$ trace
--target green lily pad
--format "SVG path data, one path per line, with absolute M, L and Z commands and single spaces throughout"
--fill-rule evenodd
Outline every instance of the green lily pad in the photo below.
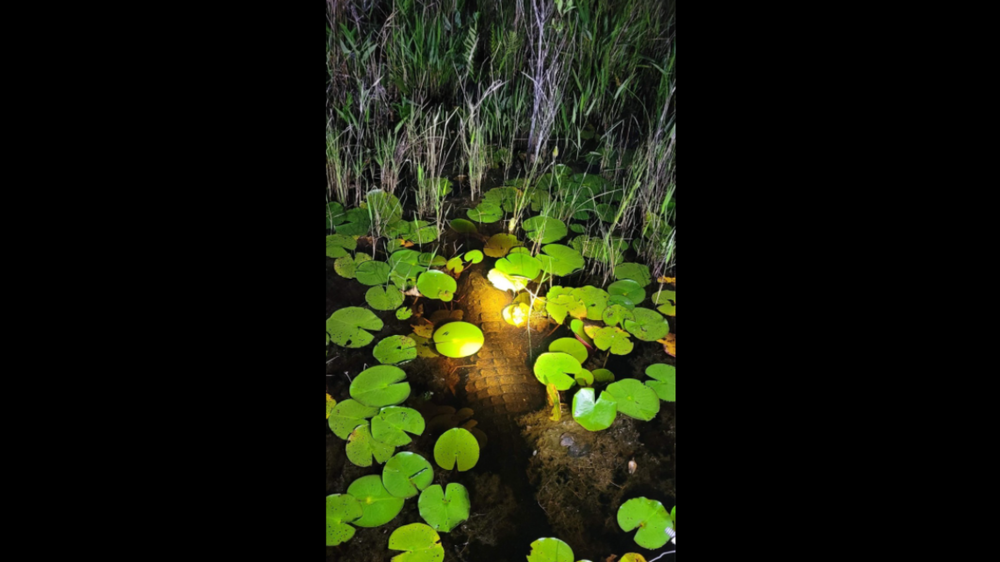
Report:
M 540 273 L 540 264 L 538 260 L 527 254 L 521 253 L 513 254 L 513 253 L 504 258 L 498 259 L 495 265 L 496 269 L 510 276 L 518 276 L 533 279 Z
M 594 340 L 583 330 L 584 326 L 583 321 L 578 318 L 575 318 L 569 321 L 569 328 L 573 331 L 573 335 L 588 349 L 594 349 Z
M 474 221 L 487 224 L 499 221 L 503 217 L 503 212 L 499 205 L 491 201 L 482 201 L 474 208 L 467 211 L 467 216 Z
M 557 244 L 548 244 L 542 247 L 542 253 L 537 258 L 541 265 L 542 270 L 552 275 L 563 277 L 583 269 L 585 265 L 585 261 L 582 255 L 576 250 L 568 246 Z
M 342 439 L 348 439 L 352 431 L 360 425 L 367 423 L 367 419 L 378 414 L 378 408 L 367 406 L 354 400 L 349 399 L 337 403 L 333 409 L 328 419 L 328 423 L 333 433 L 338 437 Z
M 454 278 L 444 272 L 436 270 L 429 270 L 420 274 L 417 281 L 417 288 L 423 296 L 432 299 L 437 299 L 447 302 L 453 299 L 454 293 L 457 289 L 457 284 Z
M 372 465 L 372 456 L 380 464 L 384 463 L 393 455 L 394 447 L 374 439 L 370 433 L 369 424 L 365 423 L 355 428 L 349 436 L 347 441 L 346 452 L 348 459 L 354 464 L 361 467 L 367 467 Z
M 644 373 L 654 379 L 645 383 L 648 387 L 654 390 L 660 399 L 669 402 L 675 402 L 675 367 L 668 364 L 659 363 L 648 366 Z
M 610 351 L 610 353 L 618 355 L 626 355 L 632 351 L 634 346 L 633 342 L 630 340 L 628 332 L 616 327 L 608 326 L 594 331 L 593 338 L 596 346 L 603 351 Z
M 634 321 L 635 317 L 632 310 L 618 304 L 611 304 L 605 308 L 601 318 L 607 326 L 615 326 L 621 324 L 626 321 Z
M 642 287 L 648 286 L 652 281 L 652 277 L 650 273 L 649 267 L 643 264 L 633 263 L 623 263 L 615 267 L 615 276 L 617 280 L 630 279 L 636 282 Z
M 580 362 L 570 354 L 558 352 L 548 352 L 542 354 L 537 358 L 533 367 L 533 371 L 537 379 L 544 385 L 554 384 L 557 390 L 564 391 L 569 389 L 576 384 L 574 376 L 584 369 Z
M 368 233 L 371 227 L 371 222 L 370 217 L 366 209 L 358 208 L 354 208 L 346 212 L 342 217 L 345 221 L 335 227 L 336 233 L 351 236 L 363 236 Z
M 385 262 L 372 260 L 362 263 L 356 267 L 355 274 L 357 280 L 363 284 L 368 286 L 383 285 L 389 281 L 389 275 L 392 268 Z
M 531 543 L 531 552 L 527 557 L 528 562 L 574 562 L 574 555 L 572 550 L 568 544 L 561 540 L 556 538 L 541 538 Z
M 400 306 L 404 302 L 404 297 L 401 291 L 395 286 L 372 286 L 367 291 L 365 297 L 366 301 L 373 309 L 382 311 L 387 310 L 392 310 Z
M 334 263 L 335 270 L 337 274 L 347 279 L 355 279 L 356 267 L 360 264 L 370 260 L 373 258 L 365 253 L 359 252 L 353 256 L 346 255 L 336 259 Z
M 617 518 L 619 526 L 626 532 L 639 528 L 635 536 L 636 543 L 647 549 L 657 549 L 665 545 L 670 537 L 665 533 L 668 527 L 673 528 L 672 520 L 661 502 L 643 497 L 629 499 L 618 509 Z
M 393 557 L 390 562 L 443 562 L 446 553 L 440 543 L 440 535 L 429 526 L 419 523 L 414 523 L 399 527 L 390 535 L 388 547 L 390 550 L 405 551 L 404 553 Z
M 565 223 L 557 219 L 541 216 L 536 216 L 523 221 L 522 226 L 525 231 L 527 237 L 532 240 L 544 244 L 548 244 L 564 238 L 568 233 Z
M 582 364 L 586 361 L 588 354 L 586 347 L 579 341 L 575 338 L 570 338 L 560 338 L 552 342 L 549 346 L 549 352 L 561 352 L 569 354 Z
M 636 379 L 624 379 L 609 385 L 606 390 L 618 403 L 618 411 L 633 418 L 648 422 L 653 419 L 660 409 L 660 401 L 655 391 Z
M 406 290 L 416 285 L 419 276 L 427 270 L 426 268 L 417 264 L 412 264 L 408 262 L 399 262 L 392 267 L 389 278 L 391 282 L 401 290 Z
M 576 318 L 583 318 L 587 316 L 588 312 L 587 306 L 581 298 L 572 289 L 559 286 L 552 286 L 546 294 L 546 309 L 548 313 L 557 323 L 562 324 L 568 314 Z
M 651 298 L 654 304 L 658 305 L 657 310 L 661 313 L 667 316 L 676 316 L 675 303 L 675 291 L 663 289 L 652 294 Z
M 447 270 L 454 272 L 456 275 L 461 274 L 464 269 L 464 263 L 461 256 L 455 256 L 446 262 L 445 266 Z
M 569 225 L 570 230 L 573 232 L 577 234 L 583 234 L 585 231 L 585 227 L 582 225 L 578 223 L 574 223 Z
M 484 258 L 483 253 L 479 250 L 472 250 L 464 254 L 464 259 L 469 261 L 474 264 L 480 263 Z
M 595 369 L 593 373 L 596 382 L 601 383 L 613 382 L 615 378 L 613 374 L 609 369 Z
M 356 479 L 348 488 L 347 493 L 357 499 L 363 509 L 363 516 L 352 524 L 365 528 L 376 527 L 388 523 L 400 512 L 404 504 L 404 499 L 391 495 L 385 488 L 379 475 L 369 475 Z
M 356 249 L 356 240 L 352 237 L 341 234 L 334 234 L 326 237 L 326 256 L 332 258 L 339 258 L 348 255 L 348 250 L 352 250 Z
M 384 225 L 400 219 L 402 216 L 402 206 L 396 196 L 390 193 L 386 193 L 380 190 L 374 190 L 369 192 L 366 198 L 366 204 L 371 210 L 374 217 L 379 223 Z
M 635 308 L 635 304 L 631 300 L 624 296 L 616 294 L 617 295 L 609 295 L 607 306 L 617 305 L 621 306 L 628 310 L 631 310 Z
M 404 247 L 404 240 L 395 238 L 386 241 L 386 252 L 390 254 Z
M 418 501 L 418 507 L 420 515 L 431 527 L 440 532 L 450 532 L 461 523 L 468 520 L 470 512 L 470 503 L 468 491 L 464 486 L 458 483 L 449 483 L 445 492 L 440 485 L 434 485 L 423 490 Z
M 488 201 L 500 206 L 506 212 L 513 212 L 516 207 L 518 197 L 518 193 L 516 189 L 512 187 L 496 187 L 491 189 L 484 194 L 483 201 Z
M 634 316 L 633 320 L 625 319 L 623 322 L 623 327 L 641 341 L 656 341 L 666 336 L 669 332 L 669 325 L 665 317 L 653 310 L 642 308 L 635 308 L 631 312 Z
M 431 253 L 425 252 L 418 255 L 418 264 L 425 267 L 439 267 L 445 265 L 447 261 L 445 257 Z
M 347 524 L 355 521 L 361 517 L 363 513 L 362 507 L 354 497 L 346 494 L 327 495 L 326 502 L 327 546 L 336 546 L 349 540 L 355 535 L 355 528 Z
M 383 484 L 390 494 L 404 499 L 416 496 L 420 490 L 423 490 L 432 483 L 434 474 L 431 464 L 422 456 L 411 452 L 399 452 L 384 465 L 382 476 Z
M 403 382 L 406 376 L 404 371 L 397 367 L 389 365 L 378 365 L 362 371 L 351 383 L 349 389 L 351 397 L 365 405 L 373 407 L 381 407 L 397 405 L 405 401 L 409 396 L 411 390 L 409 383 Z
M 453 428 L 442 434 L 438 439 L 434 448 L 434 457 L 437 464 L 442 468 L 449 471 L 456 467 L 461 473 L 475 467 L 479 459 L 480 453 L 478 441 L 468 430 L 461 428 Z
M 599 204 L 595 206 L 595 212 L 600 220 L 606 223 L 610 223 L 614 222 L 617 213 L 619 209 L 617 206 L 606 204 Z
M 449 222 L 452 229 L 459 233 L 465 234 L 478 232 L 478 230 L 474 223 L 465 219 L 457 218 Z
M 610 295 L 604 290 L 587 284 L 586 286 L 574 288 L 573 293 L 576 297 L 583 301 L 587 308 L 586 318 L 590 320 L 601 320 L 603 313 L 609 302 Z
M 373 437 L 386 444 L 396 447 L 409 444 L 413 440 L 405 433 L 409 432 L 416 435 L 421 435 L 425 428 L 424 420 L 420 413 L 410 408 L 393 406 L 382 408 L 378 415 L 372 418 L 371 425 Z
M 356 348 L 363 347 L 371 343 L 375 337 L 365 330 L 382 330 L 384 323 L 369 309 L 358 307 L 345 307 L 334 312 L 326 322 L 326 330 L 333 342 L 341 347 Z
M 338 202 L 331 202 L 327 204 L 327 229 L 334 229 L 337 225 L 341 224 L 346 220 L 344 207 Z
M 466 322 L 450 322 L 439 327 L 433 334 L 433 340 L 438 353 L 447 357 L 458 358 L 466 357 L 477 353 L 482 347 L 484 343 L 484 337 L 482 331 L 476 326 Z
M 606 391 L 602 392 L 599 399 L 595 400 L 595 390 L 591 388 L 581 388 L 574 396 L 572 403 L 573 418 L 583 427 L 589 431 L 598 431 L 606 429 L 611 426 L 615 419 L 617 412 L 617 403 L 613 396 Z
M 574 376 L 575 382 L 581 387 L 589 387 L 593 385 L 594 381 L 594 377 L 591 371 L 585 369 L 581 369 L 581 371 Z
M 521 245 L 515 236 L 503 233 L 492 235 L 487 241 L 483 250 L 487 257 L 501 258 L 507 255 L 511 248 Z
M 404 320 L 409 319 L 413 313 L 411 309 L 406 307 L 402 307 L 397 309 L 395 314 L 397 319 Z
M 621 295 L 627 298 L 635 304 L 639 304 L 645 299 L 645 293 L 642 286 L 638 283 L 630 279 L 625 279 L 612 283 L 607 290 L 610 295 Z
M 374 357 L 382 364 L 389 365 L 394 365 L 414 359 L 417 355 L 416 342 L 407 336 L 395 335 L 383 339 L 374 347 L 373 352 Z

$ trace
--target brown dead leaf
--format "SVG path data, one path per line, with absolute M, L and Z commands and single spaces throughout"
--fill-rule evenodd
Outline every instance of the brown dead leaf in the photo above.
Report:
M 675 352 L 676 354 L 676 339 L 675 334 L 670 333 L 662 339 L 656 341 L 663 344 L 665 352 L 672 357 L 676 357 Z
M 433 334 L 434 324 L 428 320 L 420 317 L 417 324 L 412 325 L 414 333 L 424 338 L 431 338 Z
M 401 247 L 406 248 L 412 247 L 414 244 L 413 242 L 405 240 L 401 240 Z
M 657 279 L 657 280 L 660 284 L 665 283 L 674 284 L 675 286 L 675 277 L 670 277 L 662 276 Z

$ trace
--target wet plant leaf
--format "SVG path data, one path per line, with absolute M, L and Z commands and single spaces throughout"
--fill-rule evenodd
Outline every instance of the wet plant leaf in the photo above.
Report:
M 356 240 L 352 237 L 341 234 L 334 234 L 326 237 L 326 256 L 332 258 L 339 258 L 348 255 L 348 250 L 354 250 L 356 247 Z
M 443 256 L 428 252 L 425 252 L 418 255 L 418 264 L 425 267 L 438 267 L 446 265 L 447 259 Z
M 354 400 L 349 399 L 340 402 L 333 409 L 328 417 L 328 423 L 333 433 L 338 437 L 342 439 L 348 439 L 352 431 L 360 425 L 367 423 L 367 419 L 375 416 L 378 412 L 378 408 L 367 406 Z
M 523 221 L 522 226 L 528 238 L 533 241 L 539 242 L 543 244 L 548 244 L 564 238 L 568 233 L 565 223 L 557 219 L 543 216 L 536 216 Z
M 611 426 L 615 419 L 617 412 L 617 403 L 613 396 L 606 391 L 602 392 L 599 399 L 595 400 L 596 389 L 590 388 L 582 388 L 574 395 L 572 406 L 573 418 L 583 427 L 589 431 L 601 431 Z
M 625 379 L 609 384 L 605 392 L 609 393 L 618 403 L 618 412 L 643 421 L 651 421 L 656 415 L 660 408 L 660 401 L 655 391 L 636 379 Z
M 486 243 L 483 250 L 486 256 L 497 258 L 501 258 L 507 255 L 511 248 L 522 245 L 512 234 L 499 233 L 490 237 Z
M 667 543 L 669 537 L 666 533 L 666 527 L 673 528 L 672 520 L 661 502 L 643 497 L 629 499 L 618 509 L 617 520 L 621 529 L 627 532 L 640 528 L 635 537 L 636 544 L 648 549 L 658 549 Z
M 512 187 L 495 187 L 484 193 L 483 202 L 490 202 L 499 206 L 506 212 L 513 212 L 516 207 L 519 191 Z
M 531 551 L 527 558 L 528 562 L 574 562 L 574 555 L 572 550 L 568 544 L 557 538 L 541 538 L 531 543 Z
M 653 310 L 637 307 L 631 311 L 633 319 L 624 318 L 623 323 L 623 327 L 638 339 L 644 341 L 655 341 L 664 337 L 669 333 L 669 325 L 664 316 Z
M 537 259 L 525 253 L 511 253 L 507 257 L 496 260 L 495 268 L 509 276 L 517 276 L 529 279 L 534 279 L 540 272 L 541 265 Z
M 406 336 L 395 335 L 383 339 L 374 347 L 373 352 L 374 357 L 382 364 L 387 365 L 396 365 L 413 359 L 417 357 L 416 342 Z
M 575 296 L 584 302 L 587 307 L 587 311 L 586 318 L 590 320 L 602 320 L 602 316 L 605 309 L 608 305 L 610 296 L 605 290 L 589 285 L 575 288 L 572 291 Z
M 387 491 L 394 496 L 401 498 L 407 498 L 414 497 L 432 483 L 434 474 L 431 464 L 422 456 L 411 452 L 400 452 L 395 455 L 385 464 L 382 474 L 382 482 Z
M 368 213 L 366 209 L 358 208 L 353 208 L 346 212 L 342 217 L 344 221 L 335 227 L 336 233 L 351 236 L 363 236 L 368 233 L 371 227 L 371 221 Z
M 390 562 L 443 562 L 445 555 L 444 550 L 440 543 L 440 535 L 429 526 L 419 523 L 415 523 L 399 527 L 390 535 L 388 549 L 406 552 L 393 557 Z
M 433 337 L 436 348 L 439 353 L 447 357 L 458 358 L 470 356 L 478 352 L 483 347 L 484 339 L 482 331 L 475 325 L 465 322 L 452 322 L 442 326 L 434 333 Z
M 471 506 L 468 491 L 464 486 L 458 483 L 449 483 L 445 491 L 440 485 L 434 485 L 423 490 L 418 500 L 418 509 L 421 516 L 434 530 L 441 532 L 450 532 L 463 522 L 468 520 Z
M 369 475 L 356 479 L 348 488 L 347 493 L 355 498 L 361 504 L 363 511 L 363 516 L 352 524 L 365 528 L 376 527 L 388 523 L 400 512 L 404 504 L 404 499 L 391 495 L 385 488 L 379 475 Z
M 635 303 L 626 297 L 617 293 L 616 295 L 609 295 L 607 303 L 608 306 L 617 305 L 624 307 L 627 310 L 631 310 L 635 308 Z
M 326 546 L 336 546 L 349 540 L 355 535 L 355 528 L 347 524 L 355 521 L 361 517 L 363 513 L 362 505 L 353 497 L 347 494 L 333 494 L 326 497 L 326 519 L 327 531 Z
M 457 284 L 454 278 L 443 272 L 436 270 L 429 270 L 420 274 L 417 283 L 417 288 L 423 296 L 432 299 L 437 299 L 447 302 L 451 301 L 457 288 Z
M 434 457 L 437 464 L 442 468 L 449 471 L 456 467 L 461 472 L 467 471 L 476 465 L 479 459 L 479 445 L 477 440 L 468 430 L 461 428 L 454 428 L 447 431 L 438 438 L 434 448 Z
M 395 309 L 403 303 L 404 297 L 401 291 L 396 286 L 373 286 L 368 289 L 365 296 L 366 301 L 373 309 L 382 311 Z
M 326 322 L 326 330 L 332 342 L 342 347 L 353 348 L 363 347 L 373 342 L 374 336 L 365 330 L 380 331 L 384 324 L 371 310 L 359 307 L 345 307 L 334 312 Z
M 581 318 L 586 317 L 588 312 L 587 307 L 583 300 L 571 289 L 558 286 L 552 286 L 546 295 L 546 309 L 549 314 L 558 324 L 562 324 L 567 315 L 571 315 L 575 318 Z
M 414 409 L 394 406 L 382 408 L 378 415 L 372 418 L 371 424 L 372 434 L 374 438 L 388 445 L 396 447 L 407 445 L 413 441 L 406 432 L 420 436 L 424 431 L 425 425 L 423 417 Z
M 585 362 L 588 356 L 586 347 L 575 338 L 560 338 L 553 341 L 549 346 L 548 351 L 553 352 L 562 352 L 567 353 L 575 358 L 581 364 Z
M 607 290 L 610 295 L 622 295 L 637 305 L 641 303 L 645 298 L 645 293 L 642 286 L 638 283 L 630 279 L 625 279 L 612 283 Z
M 464 269 L 464 264 L 462 259 L 460 256 L 456 256 L 447 261 L 445 265 L 447 270 L 451 271 L 457 275 L 461 274 Z
M 434 350 L 431 340 L 427 337 L 420 336 L 415 333 L 411 333 L 409 336 L 416 344 L 417 353 L 418 357 L 430 358 L 437 357 L 440 355 Z
M 610 370 L 601 368 L 603 369 L 597 369 L 593 371 L 593 374 L 596 382 L 601 383 L 614 382 L 615 378 L 613 374 Z
M 506 291 L 510 290 L 515 292 L 523 290 L 531 280 L 525 277 L 513 276 L 507 274 L 495 268 L 488 271 L 487 278 L 493 286 L 502 291 Z
M 646 381 L 646 385 L 655 391 L 658 397 L 662 400 L 669 402 L 675 402 L 675 366 L 662 363 L 656 363 L 648 366 L 645 371 L 646 375 L 656 380 L 653 381 Z
M 464 259 L 469 261 L 474 264 L 480 263 L 484 258 L 483 253 L 478 250 L 472 250 L 464 254 Z
M 602 319 L 607 326 L 615 326 L 627 321 L 634 320 L 634 316 L 631 310 L 624 307 L 618 304 L 613 304 L 607 307 L 606 307 L 602 315 Z
M 397 318 L 401 320 L 405 320 L 409 319 L 412 315 L 412 310 L 407 307 L 402 307 L 397 309 L 395 314 Z
M 663 344 L 665 353 L 673 357 L 676 357 L 676 339 L 675 334 L 671 333 L 666 335 L 663 339 L 656 341 Z
M 474 221 L 486 224 L 497 222 L 502 218 L 503 212 L 499 205 L 491 201 L 482 201 L 474 208 L 467 211 L 467 216 Z
M 373 407 L 381 407 L 397 405 L 405 401 L 409 396 L 411 390 L 409 383 L 403 382 L 406 376 L 404 371 L 397 367 L 389 365 L 378 365 L 362 371 L 351 383 L 349 388 L 351 397 L 365 405 Z
M 382 285 L 388 282 L 391 268 L 387 262 L 371 260 L 373 261 L 366 261 L 357 266 L 355 272 L 356 279 L 361 283 L 369 286 Z
M 574 376 L 583 369 L 579 361 L 567 353 L 555 352 L 543 353 L 537 358 L 533 367 L 533 371 L 537 379 L 544 385 L 554 384 L 557 389 L 561 391 L 568 390 L 576 384 Z
M 337 225 L 341 224 L 346 220 L 344 207 L 338 202 L 331 202 L 327 204 L 327 229 L 334 229 Z
M 385 225 L 398 220 L 402 217 L 402 206 L 396 196 L 390 193 L 386 193 L 380 190 L 372 190 L 366 197 L 366 205 L 371 209 L 372 213 L 379 224 Z
M 675 291 L 663 289 L 662 290 L 655 292 L 650 296 L 654 304 L 659 305 L 657 309 L 658 311 L 667 316 L 676 316 L 675 305 Z
M 474 223 L 465 219 L 457 218 L 450 222 L 451 228 L 457 232 L 463 234 L 474 233 L 478 232 L 478 230 Z
M 542 253 L 537 258 L 541 265 L 542 270 L 551 275 L 564 277 L 582 269 L 585 265 L 585 261 L 582 255 L 576 250 L 568 246 L 557 244 L 548 244 L 542 247 Z
M 585 387 L 589 387 L 593 385 L 594 381 L 594 376 L 592 372 L 586 369 L 582 369 L 581 371 L 574 376 L 576 382 L 578 386 Z
M 349 436 L 346 451 L 348 459 L 354 464 L 361 467 L 367 467 L 372 465 L 372 456 L 378 464 L 385 463 L 393 454 L 394 447 L 374 439 L 371 435 L 368 422 L 355 428 Z
M 552 409 L 552 416 L 548 419 L 558 422 L 561 418 L 561 402 L 558 390 L 555 385 L 550 383 L 546 385 L 547 391 L 547 397 L 548 407 Z
M 633 263 L 624 263 L 619 265 L 615 269 L 615 276 L 617 280 L 630 279 L 637 282 L 641 287 L 645 287 L 653 282 L 650 272 L 649 267 L 643 264 Z
M 366 253 L 358 252 L 354 256 L 346 255 L 336 259 L 334 263 L 335 270 L 337 274 L 347 279 L 354 279 L 357 266 L 362 263 L 369 261 L 373 258 Z
M 608 326 L 595 331 L 593 338 L 596 346 L 603 351 L 610 351 L 610 353 L 617 355 L 626 355 L 632 351 L 634 344 L 630 339 L 628 333 L 620 328 Z

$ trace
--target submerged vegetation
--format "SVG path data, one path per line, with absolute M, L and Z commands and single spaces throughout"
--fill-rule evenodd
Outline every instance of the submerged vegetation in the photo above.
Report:
M 328 558 L 358 561 L 524 560 L 531 562 L 577 562 L 568 543 L 556 538 L 530 539 L 550 530 L 597 559 L 646 560 L 628 546 L 660 550 L 673 536 L 673 458 L 676 342 L 675 51 L 673 3 L 656 0 L 520 0 L 489 2 L 466 0 L 328 0 L 327 192 Z M 385 525 L 388 536 L 363 531 Z M 475 388 L 486 388 L 486 398 L 473 398 Z

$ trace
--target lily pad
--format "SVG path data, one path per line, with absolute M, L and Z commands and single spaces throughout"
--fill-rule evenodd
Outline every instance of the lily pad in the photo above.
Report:
M 474 264 L 480 263 L 484 258 L 483 253 L 479 250 L 472 250 L 464 254 L 464 259 L 469 261 Z
M 548 352 L 542 354 L 537 358 L 533 367 L 533 371 L 537 379 L 544 385 L 554 384 L 558 390 L 563 391 L 570 389 L 576 382 L 574 376 L 579 373 L 583 368 L 580 362 L 570 354 L 558 352 Z
M 574 562 L 574 555 L 572 549 L 568 544 L 557 538 L 541 538 L 531 543 L 531 552 L 527 557 L 528 562 Z
M 530 279 L 537 277 L 541 270 L 541 265 L 537 259 L 525 253 L 511 254 L 504 258 L 498 259 L 495 265 L 496 269 L 510 276 L 518 276 Z
M 444 272 L 436 270 L 429 270 L 420 274 L 417 283 L 417 288 L 423 296 L 432 299 L 437 299 L 447 302 L 451 301 L 457 288 L 457 284 L 454 278 Z
M 349 540 L 355 535 L 355 528 L 347 524 L 357 520 L 363 515 L 363 509 L 359 502 L 352 496 L 345 494 L 333 494 L 326 497 L 326 517 L 327 531 L 326 546 L 336 546 Z
M 357 479 L 348 488 L 347 493 L 357 499 L 363 509 L 363 516 L 352 524 L 357 526 L 367 528 L 380 526 L 392 520 L 401 510 L 404 504 L 404 499 L 391 495 L 385 488 L 379 475 L 368 475 Z
M 652 281 L 652 277 L 650 273 L 649 267 L 643 264 L 633 263 L 623 263 L 615 267 L 615 276 L 617 280 L 630 279 L 636 282 L 642 287 L 648 286 Z
M 515 236 L 503 233 L 492 235 L 484 246 L 484 252 L 488 257 L 500 258 L 505 257 L 512 247 L 522 245 Z
M 400 306 L 404 302 L 404 297 L 401 291 L 395 286 L 373 286 L 368 289 L 365 296 L 366 301 L 373 309 L 382 311 L 387 310 L 392 310 Z
M 404 498 L 414 497 L 432 483 L 434 474 L 431 464 L 422 456 L 411 452 L 399 452 L 384 465 L 382 476 L 382 482 L 389 493 L 397 497 Z
M 367 406 L 354 400 L 349 399 L 340 402 L 334 407 L 328 419 L 328 423 L 333 433 L 338 437 L 342 439 L 348 439 L 352 431 L 360 425 L 367 423 L 367 419 L 378 414 L 378 408 Z
M 355 428 L 349 436 L 346 451 L 348 459 L 354 464 L 361 467 L 371 466 L 373 456 L 379 464 L 384 463 L 393 455 L 394 447 L 374 439 L 370 433 L 369 424 L 365 423 Z
M 447 260 L 444 256 L 437 255 L 433 253 L 425 252 L 418 255 L 418 264 L 425 267 L 439 267 L 445 265 Z
M 602 392 L 599 399 L 595 400 L 595 390 L 591 388 L 581 388 L 574 396 L 572 404 L 573 418 L 582 426 L 589 431 L 598 431 L 606 429 L 614 422 L 617 411 L 617 403 L 613 396 L 606 391 Z
M 642 286 L 638 283 L 630 279 L 625 279 L 612 283 L 607 290 L 610 295 L 621 295 L 627 298 L 635 304 L 639 304 L 645 299 L 645 293 Z
M 327 204 L 327 229 L 334 229 L 337 225 L 341 224 L 346 220 L 344 207 L 338 202 L 331 202 Z
M 372 418 L 371 425 L 373 437 L 386 444 L 396 447 L 407 445 L 413 441 L 406 432 L 421 436 L 425 428 L 424 418 L 414 409 L 403 407 L 387 407 L 381 409 L 378 415 Z
M 493 286 L 502 291 L 512 291 L 516 292 L 525 289 L 531 280 L 525 277 L 515 276 L 509 275 L 495 268 L 488 271 L 487 278 Z
M 530 308 L 528 304 L 522 303 L 513 303 L 502 309 L 502 317 L 508 324 L 519 327 L 524 325 L 529 320 Z
M 665 317 L 653 310 L 642 308 L 635 308 L 631 312 L 634 316 L 634 320 L 625 319 L 623 323 L 623 327 L 641 341 L 656 341 L 666 336 L 669 332 L 669 325 Z
M 568 314 L 576 318 L 583 318 L 587 316 L 588 312 L 586 304 L 575 294 L 573 289 L 556 286 L 552 286 L 546 294 L 546 309 L 549 314 L 557 323 L 562 324 Z
M 413 313 L 411 309 L 407 307 L 402 307 L 397 309 L 395 314 L 397 319 L 404 320 L 409 319 Z
M 618 355 L 626 355 L 632 351 L 634 346 L 633 342 L 630 340 L 628 332 L 616 327 L 608 326 L 595 331 L 593 338 L 596 346 L 603 351 L 610 351 L 610 353 Z
M 574 376 L 576 383 L 581 387 L 589 387 L 593 385 L 594 381 L 594 377 L 591 371 L 585 369 L 581 369 L 581 371 Z
M 470 512 L 470 503 L 468 491 L 464 486 L 458 483 L 449 483 L 445 492 L 440 485 L 434 485 L 423 490 L 418 501 L 418 507 L 420 515 L 431 527 L 440 532 L 450 532 L 461 523 L 468 520 Z
M 631 309 L 629 309 L 619 304 L 611 304 L 605 308 L 601 318 L 607 326 L 615 326 L 622 324 L 626 321 L 634 321 L 635 317 Z
M 366 204 L 371 210 L 374 217 L 379 223 L 384 225 L 400 219 L 402 216 L 402 206 L 399 200 L 395 195 L 379 190 L 372 190 L 366 197 Z
M 452 229 L 459 233 L 465 234 L 478 232 L 478 230 L 474 223 L 465 219 L 457 218 L 449 222 Z
M 351 236 L 363 236 L 368 233 L 371 227 L 371 219 L 366 209 L 358 208 L 352 208 L 343 215 L 344 221 L 335 227 L 336 233 Z
M 500 206 L 506 212 L 511 212 L 515 211 L 519 194 L 518 190 L 512 187 L 496 187 L 489 190 L 484 194 L 483 201 L 488 201 Z
M 633 418 L 645 421 L 650 421 L 655 417 L 660 408 L 660 401 L 655 391 L 636 379 L 623 379 L 608 386 L 605 392 L 609 393 L 618 402 L 618 411 Z
M 426 268 L 417 264 L 412 264 L 408 262 L 400 262 L 394 265 L 390 273 L 390 281 L 396 286 L 402 290 L 406 290 L 416 285 L 419 276 L 427 270 Z
M 575 338 L 570 338 L 560 338 L 552 342 L 549 346 L 549 352 L 561 352 L 569 354 L 582 364 L 586 361 L 588 354 L 586 347 Z
M 387 365 L 394 365 L 414 359 L 417 355 L 416 342 L 409 337 L 398 335 L 394 335 L 383 339 L 374 347 L 373 352 L 374 357 L 382 364 Z
M 583 301 L 587 308 L 586 318 L 590 320 L 601 320 L 603 313 L 609 302 L 610 295 L 604 290 L 587 284 L 586 286 L 574 288 L 573 293 L 576 297 Z
M 626 532 L 639 528 L 635 536 L 635 542 L 646 549 L 657 549 L 665 545 L 670 537 L 665 533 L 668 527 L 673 528 L 673 522 L 661 502 L 643 497 L 629 499 L 619 509 L 617 515 L 618 524 Z
M 369 261 L 373 258 L 366 253 L 358 252 L 354 256 L 346 255 L 336 259 L 334 263 L 335 270 L 337 274 L 347 279 L 354 279 L 355 275 L 356 267 L 363 262 Z
M 378 365 L 362 371 L 351 383 L 349 388 L 351 397 L 365 405 L 373 407 L 380 407 L 397 405 L 405 401 L 409 396 L 411 390 L 408 382 L 403 382 L 406 376 L 404 371 L 397 367 L 389 365 Z
M 348 250 L 352 250 L 356 249 L 356 240 L 352 237 L 341 234 L 334 234 L 326 237 L 326 256 L 332 258 L 339 258 L 348 255 Z
M 433 343 L 429 338 L 421 336 L 415 333 L 412 333 L 407 336 L 414 340 L 416 344 L 417 353 L 418 357 L 422 357 L 431 358 L 440 356 L 435 350 L 432 344 Z
M 662 400 L 669 402 L 675 402 L 675 367 L 668 364 L 659 363 L 648 366 L 645 371 L 645 374 L 656 380 L 644 383 L 656 392 L 657 396 Z
M 641 554 L 637 553 L 626 553 L 620 560 L 619 562 L 648 562 Z
M 532 240 L 544 244 L 548 244 L 564 238 L 568 233 L 565 223 L 557 219 L 541 216 L 536 216 L 523 221 L 522 226 L 525 231 L 527 237 Z
M 475 467 L 479 459 L 480 451 L 478 441 L 468 430 L 461 428 L 453 428 L 442 434 L 438 439 L 434 448 L 434 457 L 437 464 L 442 468 L 449 471 L 456 467 L 461 473 Z
M 503 212 L 498 204 L 490 201 L 483 201 L 474 208 L 467 211 L 467 216 L 474 221 L 487 224 L 499 221 L 503 217 Z
M 615 378 L 613 374 L 610 370 L 601 368 L 603 369 L 597 369 L 592 372 L 595 378 L 595 381 L 601 383 L 614 382 Z
M 373 286 L 386 284 L 389 280 L 389 275 L 392 268 L 385 262 L 372 260 L 362 263 L 356 267 L 355 274 L 357 280 L 364 285 Z
M 667 316 L 676 316 L 675 303 L 675 291 L 663 289 L 652 294 L 651 298 L 654 304 L 658 305 L 657 310 L 661 313 Z
M 457 275 L 461 274 L 464 269 L 464 263 L 461 256 L 455 256 L 446 262 L 445 266 L 447 270 L 451 271 Z
M 591 337 L 585 332 L 583 319 L 573 319 L 570 324 L 571 329 L 577 339 L 589 349 L 593 349 L 594 343 Z
M 542 247 L 542 253 L 537 258 L 541 265 L 542 270 L 552 275 L 564 277 L 584 268 L 585 261 L 582 255 L 576 250 L 568 246 L 557 244 L 548 244 Z
M 404 553 L 393 557 L 390 562 L 443 562 L 446 553 L 440 543 L 440 535 L 429 526 L 419 523 L 414 523 L 399 527 L 390 535 L 388 547 L 390 550 L 405 551 Z
M 326 396 L 326 418 L 329 419 L 331 413 L 338 403 L 327 393 Z
M 334 312 L 326 322 L 326 330 L 333 342 L 341 347 L 354 348 L 364 347 L 372 342 L 375 337 L 365 330 L 377 331 L 382 329 L 384 325 L 382 320 L 377 317 L 371 310 L 359 307 L 345 307 Z
M 447 357 L 458 358 L 470 356 L 478 352 L 484 344 L 484 337 L 482 331 L 475 325 L 465 322 L 451 322 L 440 327 L 432 336 L 438 353 Z

